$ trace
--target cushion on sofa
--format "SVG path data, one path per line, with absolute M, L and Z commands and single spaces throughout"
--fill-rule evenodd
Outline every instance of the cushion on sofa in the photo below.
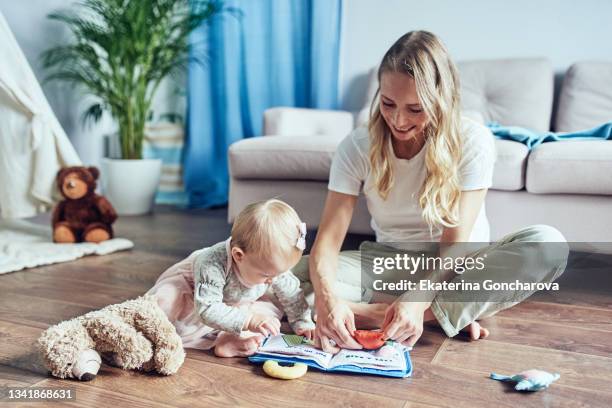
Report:
M 237 179 L 282 179 L 327 181 L 334 152 L 343 137 L 321 137 L 267 136 L 241 140 L 231 145 L 228 156 L 231 176 Z M 521 190 L 524 186 L 525 163 L 527 154 L 527 148 L 522 144 L 510 141 L 496 140 L 497 157 L 492 188 L 503 190 Z
M 495 141 L 497 154 L 497 158 L 495 164 L 492 189 L 513 191 L 522 189 L 525 185 L 525 172 L 528 153 L 528 149 L 524 144 L 512 141 L 496 139 Z
M 366 125 L 368 121 L 372 102 L 375 96 L 378 89 L 378 67 L 373 67 L 368 73 L 367 88 L 366 90 L 365 101 L 361 109 L 357 114 L 356 119 L 356 127 L 360 127 Z
M 524 59 L 478 60 L 457 63 L 460 72 L 462 104 L 463 110 L 476 110 L 482 114 L 486 122 L 494 121 L 502 124 L 521 126 L 535 130 L 544 131 L 549 129 L 552 109 L 554 76 L 552 66 L 548 60 L 541 58 L 528 58 Z
M 548 60 L 543 58 L 525 58 L 518 59 L 476 60 L 457 63 L 459 71 L 461 86 L 462 108 L 465 114 L 469 112 L 479 112 L 486 122 L 494 121 L 502 124 L 521 126 L 540 131 L 549 131 L 553 100 L 553 87 L 554 75 L 552 67 Z M 372 68 L 368 74 L 368 82 L 364 104 L 357 116 L 356 125 L 360 126 L 367 122 L 370 106 L 378 87 L 377 68 Z
M 299 137 L 295 136 L 269 136 L 245 139 L 231 145 L 228 152 L 230 174 L 235 178 L 242 179 L 285 179 L 308 180 L 328 180 L 332 157 L 338 145 L 345 135 L 341 135 L 336 137 L 322 136 Z
M 555 123 L 555 130 L 561 132 L 572 132 L 594 127 L 612 120 L 612 62 L 580 62 L 572 65 L 565 75 L 559 98 L 559 105 Z
M 295 136 L 299 135 L 318 136 L 325 136 L 346 135 L 353 129 L 354 121 L 353 114 L 344 111 L 287 107 L 276 107 L 265 110 L 264 114 L 263 135 L 272 135 Z
M 584 141 L 572 140 L 547 143 L 542 144 L 530 152 L 527 166 L 526 185 L 527 190 L 532 193 L 564 193 L 587 194 L 612 194 L 612 141 Z

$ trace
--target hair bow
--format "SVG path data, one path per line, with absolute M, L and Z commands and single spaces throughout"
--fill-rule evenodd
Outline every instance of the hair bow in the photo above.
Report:
M 304 222 L 300 223 L 298 227 L 299 229 L 299 236 L 297 240 L 295 245 L 298 249 L 303 250 L 305 250 L 306 246 L 306 236 L 307 230 L 306 225 Z

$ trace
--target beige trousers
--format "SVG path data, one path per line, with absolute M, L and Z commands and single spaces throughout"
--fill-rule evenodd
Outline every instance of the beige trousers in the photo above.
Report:
M 483 246 L 468 255 L 472 257 L 484 256 L 487 260 L 485 270 L 467 270 L 463 273 L 454 275 L 451 281 L 477 282 L 482 284 L 486 280 L 497 282 L 517 281 L 524 282 L 554 282 L 563 272 L 567 264 L 569 249 L 564 237 L 557 229 L 546 225 L 533 225 L 506 236 L 497 242 Z M 473 298 L 454 290 L 438 291 L 431 304 L 431 310 L 442 328 L 449 337 L 457 335 L 459 331 L 474 321 L 494 314 L 517 304 L 532 294 L 534 290 L 517 290 L 492 293 L 481 291 L 474 294 Z M 372 251 L 342 251 L 339 255 L 334 291 L 337 296 L 348 301 L 370 303 L 374 291 L 361 279 L 374 280 L 377 276 L 362 276 L 362 270 L 370 272 L 373 256 Z M 306 254 L 292 270 L 300 280 L 308 302 L 314 304 L 314 294 L 308 271 L 308 257 Z M 410 301 L 409 291 L 404 297 Z

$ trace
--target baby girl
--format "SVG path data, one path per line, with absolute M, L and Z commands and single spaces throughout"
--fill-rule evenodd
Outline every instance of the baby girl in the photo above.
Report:
M 210 247 L 196 251 L 184 260 L 171 267 L 160 276 L 149 294 L 155 294 L 160 305 L 176 328 L 185 348 L 212 349 L 220 357 L 246 356 L 254 354 L 265 336 L 279 334 L 283 309 L 294 332 L 309 338 L 313 338 L 314 326 L 310 310 L 300 286 L 300 281 L 290 270 L 299 260 L 305 247 L 306 225 L 302 223 L 294 209 L 282 201 L 273 199 L 248 205 L 237 217 L 232 228 L 231 237 Z

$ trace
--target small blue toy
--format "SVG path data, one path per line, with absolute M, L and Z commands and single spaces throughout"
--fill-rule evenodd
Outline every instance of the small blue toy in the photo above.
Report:
M 490 378 L 499 381 L 513 381 L 518 383 L 515 386 L 515 390 L 520 391 L 538 391 L 546 388 L 561 376 L 557 373 L 551 373 L 544 371 L 535 369 L 531 369 L 512 376 L 502 375 L 494 373 L 490 373 Z

